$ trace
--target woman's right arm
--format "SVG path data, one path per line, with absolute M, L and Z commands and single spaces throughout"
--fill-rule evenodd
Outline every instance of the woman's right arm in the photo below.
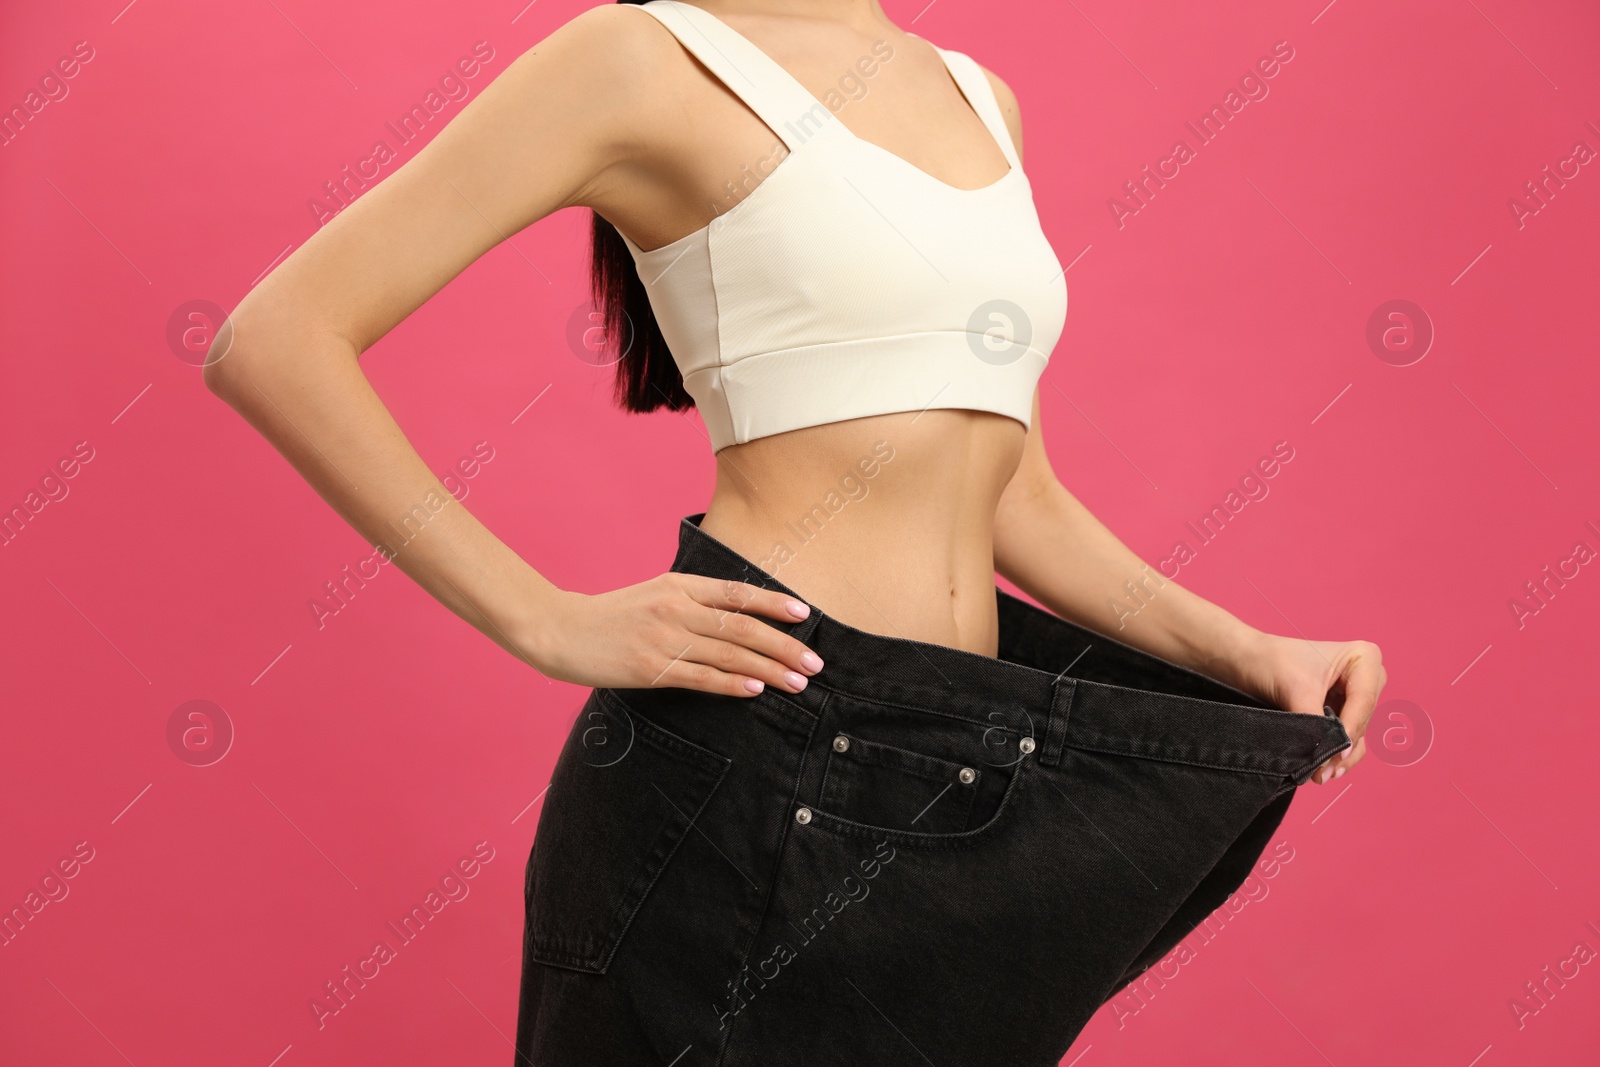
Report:
M 491 247 L 560 208 L 594 203 L 623 176 L 648 167 L 648 131 L 661 128 L 670 101 L 660 89 L 672 59 L 653 20 L 611 5 L 583 12 L 513 62 L 410 160 L 326 224 L 239 302 L 204 369 L 204 383 L 253 425 L 343 518 L 435 598 L 510 652 L 549 676 L 592 687 L 674 686 L 739 696 L 753 695 L 759 682 L 795 692 L 821 664 L 803 645 L 746 612 L 794 621 L 790 598 L 746 584 L 675 573 L 593 597 L 556 588 L 489 531 L 446 490 L 407 440 L 358 365 L 361 354 Z

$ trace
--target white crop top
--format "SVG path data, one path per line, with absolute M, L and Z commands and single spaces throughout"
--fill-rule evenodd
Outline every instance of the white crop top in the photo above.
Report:
M 894 153 L 856 136 L 778 63 L 710 12 L 678 0 L 651 0 L 639 7 L 652 15 L 780 137 L 790 151 L 744 198 L 699 230 L 649 252 L 625 238 L 665 339 L 716 449 L 792 430 L 867 416 L 942 407 L 997 412 L 1029 426 L 1035 385 L 1063 328 L 1068 299 L 1063 269 L 1040 227 L 1030 188 L 987 76 L 963 53 L 936 48 L 963 95 L 998 143 L 1012 169 L 990 185 L 966 191 L 944 183 Z

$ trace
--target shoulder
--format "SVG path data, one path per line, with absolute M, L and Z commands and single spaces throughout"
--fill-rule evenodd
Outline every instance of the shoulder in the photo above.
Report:
M 1022 128 L 1019 105 L 1016 96 L 1003 79 L 965 53 L 955 49 L 940 49 L 955 62 L 983 76 L 986 80 L 1017 151 L 1020 160 L 1022 152 Z
M 1019 106 L 1016 96 L 1007 84 L 995 73 L 978 63 L 978 68 L 987 78 L 1003 113 L 1007 116 L 1008 120 L 1019 113 Z
M 680 59 L 681 48 L 669 30 L 637 4 L 611 3 L 588 8 L 558 27 L 523 55 L 547 53 L 587 66 L 591 80 L 598 82 L 615 80 L 620 77 L 644 80 L 668 71 L 672 62 Z
M 1022 125 L 1018 100 L 1008 85 L 996 74 L 979 64 L 978 68 L 987 78 L 1020 158 L 1022 150 Z
M 548 71 L 558 71 L 570 89 L 564 106 L 580 106 L 594 94 L 613 102 L 621 97 L 645 104 L 659 100 L 663 91 L 685 85 L 686 51 L 662 22 L 636 4 L 600 4 L 578 13 L 521 54 L 512 66 L 535 66 Z
M 560 116 L 566 128 L 576 129 L 597 142 L 632 145 L 668 120 L 681 104 L 688 70 L 684 50 L 670 31 L 653 16 L 631 4 L 600 4 L 576 14 L 518 56 L 508 67 L 509 87 L 532 107 Z

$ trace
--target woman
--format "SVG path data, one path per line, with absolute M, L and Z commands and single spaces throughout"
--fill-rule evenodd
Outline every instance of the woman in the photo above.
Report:
M 558 761 L 530 858 L 518 1062 L 544 1064 L 1056 1063 L 1097 1007 L 1162 956 L 1244 881 L 1302 782 L 1340 776 L 1363 758 L 1363 732 L 1385 678 L 1375 645 L 1263 634 L 1152 571 L 1079 504 L 1053 476 L 1042 437 L 1037 384 L 1067 311 L 1062 268 L 1040 230 L 1023 164 L 1017 104 L 1004 83 L 967 57 L 895 28 L 874 0 L 657 0 L 584 11 L 520 58 L 411 161 L 323 228 L 240 303 L 232 350 L 206 367 L 205 382 L 253 423 L 351 524 L 372 540 L 428 493 L 449 503 L 393 560 L 444 604 L 541 673 L 593 688 Z M 557 209 L 576 204 L 595 211 L 595 283 L 613 336 L 631 336 L 617 366 L 619 399 L 632 410 L 698 405 L 717 461 L 717 485 L 705 512 L 683 519 L 673 569 L 642 584 L 592 596 L 554 587 L 444 494 L 357 369 L 360 354 L 488 248 Z M 996 591 L 996 571 L 1051 611 Z

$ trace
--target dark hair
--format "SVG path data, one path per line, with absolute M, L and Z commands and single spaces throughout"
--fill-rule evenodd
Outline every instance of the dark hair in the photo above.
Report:
M 592 212 L 590 282 L 592 301 L 601 318 L 604 348 L 615 360 L 614 398 L 626 411 L 647 412 L 664 406 L 674 411 L 693 406 L 693 399 L 685 390 L 680 373 L 660 329 L 631 254 L 617 229 L 597 212 Z M 616 0 L 620 3 L 641 3 L 645 0 Z

